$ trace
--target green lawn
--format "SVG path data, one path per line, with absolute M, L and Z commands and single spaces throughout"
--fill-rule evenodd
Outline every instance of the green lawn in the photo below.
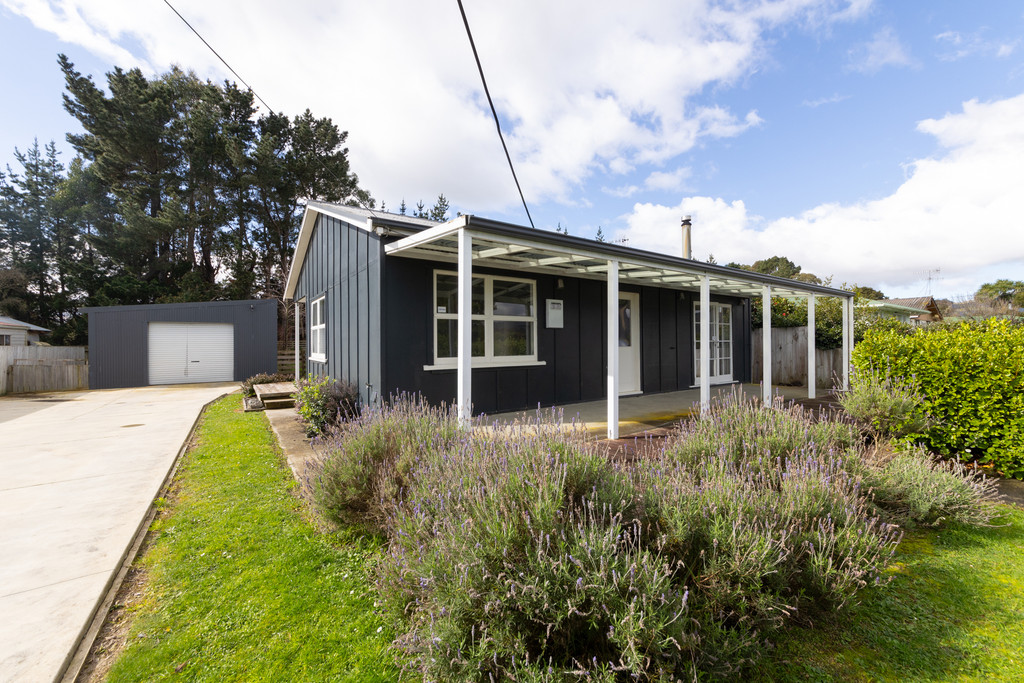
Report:
M 387 647 L 391 635 L 373 610 L 374 598 L 366 569 L 380 549 L 366 542 L 316 532 L 292 491 L 294 484 L 262 413 L 241 413 L 237 394 L 214 403 L 201 421 L 198 445 L 183 458 L 169 503 L 153 527 L 155 540 L 140 560 L 148 573 L 144 598 L 136 610 L 129 644 L 110 672 L 110 681 L 150 681 L 166 679 L 201 681 L 388 681 L 399 679 L 394 657 Z
M 842 681 L 1019 681 L 1024 679 L 1024 512 L 1006 507 L 1003 527 L 983 529 L 916 530 L 908 534 L 899 547 L 891 583 L 865 592 L 861 604 L 811 629 L 789 630 L 769 665 L 760 672 L 763 681 L 837 680 Z

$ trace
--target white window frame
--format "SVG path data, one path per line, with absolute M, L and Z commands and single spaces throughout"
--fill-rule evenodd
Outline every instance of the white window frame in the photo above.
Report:
M 309 304 L 308 313 L 310 334 L 309 335 L 309 360 L 317 362 L 326 362 L 326 343 L 327 339 L 326 332 L 325 296 L 321 296 Z M 318 332 L 323 335 L 318 337 Z
M 472 314 L 471 321 L 484 321 L 485 355 L 471 357 L 471 367 L 521 366 L 546 365 L 545 361 L 537 361 L 538 321 L 537 292 L 536 280 L 503 275 L 489 275 L 473 273 L 472 279 L 482 279 L 484 283 L 484 314 Z M 513 356 L 495 356 L 493 351 L 494 335 L 494 322 L 531 322 L 533 353 L 529 355 Z M 493 284 L 495 280 L 530 284 L 531 316 L 499 315 L 493 313 Z M 425 370 L 453 369 L 457 367 L 457 357 L 438 357 L 438 320 L 458 320 L 458 313 L 437 312 L 437 284 L 439 275 L 458 277 L 457 271 L 434 270 L 431 305 L 432 311 L 433 365 L 424 366 Z

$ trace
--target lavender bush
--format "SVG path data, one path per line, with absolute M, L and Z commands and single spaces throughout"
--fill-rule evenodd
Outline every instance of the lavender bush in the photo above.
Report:
M 419 397 L 403 394 L 395 397 L 384 407 L 368 409 L 324 438 L 325 456 L 311 466 L 307 482 L 320 509 L 334 522 L 359 525 L 376 532 L 383 531 L 387 513 L 396 503 L 405 487 L 412 467 L 420 460 L 437 458 L 451 449 L 463 434 L 453 410 L 443 406 L 439 408 L 431 407 Z
M 781 397 L 768 407 L 760 401 L 745 401 L 735 393 L 713 403 L 702 417 L 681 423 L 681 434 L 666 446 L 666 456 L 676 462 L 691 464 L 702 462 L 709 457 L 728 459 L 736 463 L 766 461 L 784 457 L 813 443 L 820 452 L 830 451 L 838 455 L 857 451 L 862 443 L 857 427 L 837 419 L 815 419 L 812 413 L 797 406 L 783 407 Z
M 397 623 L 397 643 L 424 679 L 452 681 L 670 680 L 736 675 L 757 658 L 768 635 L 798 615 L 805 618 L 849 604 L 863 587 L 879 580 L 900 536 L 896 506 L 914 498 L 915 511 L 937 500 L 943 517 L 979 521 L 976 503 L 987 490 L 964 472 L 867 457 L 854 425 L 814 419 L 809 413 L 730 400 L 716 406 L 705 419 L 685 425 L 657 457 L 618 465 L 597 452 L 582 429 L 557 425 L 550 417 L 508 427 L 459 429 L 452 413 L 403 396 L 337 430 L 315 482 L 320 507 L 339 521 L 366 524 L 386 537 L 389 547 L 377 573 L 382 604 Z
M 907 446 L 899 450 L 875 457 L 870 467 L 865 469 L 864 479 L 874 503 L 895 521 L 935 526 L 949 522 L 978 526 L 989 524 L 997 513 L 995 504 L 1000 498 L 994 481 L 956 461 L 937 461 L 921 446 Z

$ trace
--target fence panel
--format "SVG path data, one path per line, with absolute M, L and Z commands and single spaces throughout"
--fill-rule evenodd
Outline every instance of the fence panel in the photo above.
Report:
M 772 328 L 772 383 L 777 385 L 806 386 L 807 351 L 807 327 Z M 832 349 L 828 350 L 816 349 L 816 384 L 819 389 L 832 390 L 841 386 L 842 349 Z M 752 381 L 757 382 L 763 376 L 762 342 L 764 329 L 754 329 L 752 336 Z
M 88 388 L 87 347 L 13 346 L 0 348 L 0 394 L 45 391 L 75 390 Z

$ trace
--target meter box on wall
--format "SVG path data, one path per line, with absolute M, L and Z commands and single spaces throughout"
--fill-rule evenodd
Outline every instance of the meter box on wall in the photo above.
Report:
M 546 327 L 559 329 L 563 328 L 563 300 L 546 299 Z

